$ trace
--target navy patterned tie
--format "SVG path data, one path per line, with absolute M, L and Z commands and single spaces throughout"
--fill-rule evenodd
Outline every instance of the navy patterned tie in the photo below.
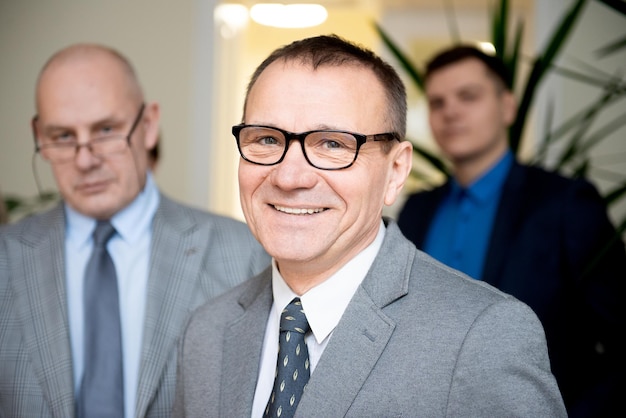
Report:
M 123 371 L 120 316 L 116 273 L 114 264 L 106 248 L 107 241 L 116 233 L 109 221 L 99 221 L 93 234 L 94 244 L 93 252 L 85 270 L 84 295 L 85 322 L 84 327 L 84 370 L 78 402 L 77 413 L 78 418 L 104 417 L 119 418 L 124 417 Z
M 305 341 L 305 335 L 310 329 L 299 298 L 294 298 L 291 302 L 283 311 L 281 316 L 278 359 L 274 386 L 265 411 L 264 417 L 288 418 L 293 416 L 310 376 L 308 351 Z

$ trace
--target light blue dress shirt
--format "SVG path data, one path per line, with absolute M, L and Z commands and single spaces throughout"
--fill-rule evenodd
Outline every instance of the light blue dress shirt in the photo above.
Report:
M 153 218 L 159 203 L 159 193 L 152 177 L 149 173 L 144 189 L 132 203 L 114 216 L 111 221 L 117 232 L 108 242 L 107 248 L 115 264 L 118 282 L 122 336 L 125 408 L 125 418 L 133 418 L 135 413 L 136 396 L 141 356 L 141 349 L 150 257 Z M 85 363 L 83 348 L 84 328 L 83 283 L 85 269 L 93 247 L 92 236 L 96 221 L 77 212 L 65 204 L 66 224 L 65 257 L 69 321 L 73 365 L 75 394 L 78 396 Z
M 425 251 L 436 259 L 477 279 L 482 279 L 484 263 L 503 185 L 514 161 L 512 153 L 509 151 L 490 169 L 483 175 L 466 188 L 463 188 L 452 178 L 450 192 L 442 201 L 439 207 L 427 234 L 424 247 Z

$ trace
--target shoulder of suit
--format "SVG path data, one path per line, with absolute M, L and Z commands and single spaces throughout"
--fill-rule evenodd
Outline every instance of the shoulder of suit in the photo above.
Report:
M 179 202 L 161 194 L 161 198 L 156 216 L 163 216 L 164 218 L 186 216 L 193 222 L 200 224 L 209 224 L 218 227 L 223 227 L 233 229 L 243 228 L 247 229 L 247 225 L 242 221 L 223 215 L 214 213 L 207 210 L 203 209 Z
M 545 190 L 552 191 L 557 194 L 572 189 L 585 188 L 596 189 L 596 187 L 587 179 L 583 177 L 569 177 L 559 172 L 549 170 L 536 166 L 522 166 L 526 177 L 526 181 L 541 190 Z
M 43 237 L 50 230 L 56 228 L 64 231 L 65 225 L 65 221 L 63 207 L 61 203 L 53 207 L 44 211 L 29 215 L 15 222 L 1 226 L 0 233 L 5 238 L 29 239 L 32 237 Z

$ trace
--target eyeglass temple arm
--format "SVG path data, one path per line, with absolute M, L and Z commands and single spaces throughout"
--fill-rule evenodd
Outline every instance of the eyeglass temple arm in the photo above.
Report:
M 31 120 L 31 129 L 33 137 L 35 147 L 35 151 L 36 153 L 40 151 L 40 148 L 38 142 L 37 123 L 38 119 L 38 115 L 34 115 Z
M 374 141 L 389 141 L 396 140 L 401 141 L 401 140 L 397 133 L 392 133 L 375 134 L 369 137 Z

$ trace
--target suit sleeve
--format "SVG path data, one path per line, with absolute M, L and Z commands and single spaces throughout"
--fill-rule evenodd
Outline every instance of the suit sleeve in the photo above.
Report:
M 529 307 L 513 298 L 508 298 L 486 308 L 475 320 L 467 334 L 458 356 L 450 392 L 447 416 L 477 416 L 566 417 L 566 411 L 555 379 L 551 372 L 544 332 L 539 320 Z M 475 401 L 467 402 L 468 398 Z

